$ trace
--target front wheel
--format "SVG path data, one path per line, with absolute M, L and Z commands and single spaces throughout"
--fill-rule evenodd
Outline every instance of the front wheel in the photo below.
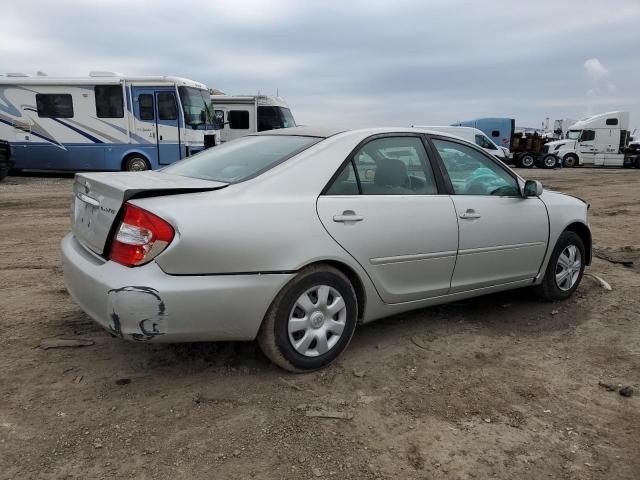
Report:
M 327 366 L 346 348 L 354 332 L 357 318 L 357 301 L 353 287 L 347 277 L 338 270 L 330 266 L 318 265 L 303 270 L 282 289 L 269 308 L 258 335 L 258 342 L 262 350 L 268 358 L 283 369 L 293 372 L 307 372 Z
M 126 159 L 123 166 L 123 170 L 126 171 L 132 172 L 149 170 L 150 166 L 147 160 L 140 156 L 133 156 Z
M 563 163 L 565 167 L 570 168 L 574 167 L 578 165 L 578 158 L 576 155 L 572 154 L 568 154 L 564 156 Z
M 548 264 L 540 289 L 543 298 L 548 301 L 565 299 L 571 296 L 579 286 L 584 272 L 586 255 L 583 241 L 575 232 L 569 231 L 565 231 L 560 235 Z

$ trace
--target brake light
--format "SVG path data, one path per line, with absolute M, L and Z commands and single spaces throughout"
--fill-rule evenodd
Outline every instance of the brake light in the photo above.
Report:
M 123 265 L 130 267 L 141 265 L 147 263 L 161 252 L 170 244 L 174 237 L 174 230 L 169 223 L 157 216 L 143 209 L 127 203 L 124 208 L 124 217 L 113 240 L 110 255 L 110 259 Z

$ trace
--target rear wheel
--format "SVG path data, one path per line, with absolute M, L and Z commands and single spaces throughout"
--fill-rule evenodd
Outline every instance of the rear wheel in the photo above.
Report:
M 140 156 L 135 155 L 130 157 L 125 160 L 123 166 L 123 170 L 132 172 L 137 171 L 142 171 L 149 170 L 150 166 L 147 160 Z
M 357 302 L 354 290 L 347 277 L 338 270 L 330 266 L 318 265 L 302 271 L 282 289 L 269 308 L 258 335 L 258 342 L 262 350 L 268 358 L 283 369 L 293 372 L 307 372 L 327 366 L 346 348 L 354 332 L 357 318 Z
M 531 168 L 533 167 L 535 163 L 535 159 L 533 155 L 527 153 L 522 155 L 518 158 L 518 165 L 522 168 Z
M 542 160 L 541 164 L 544 168 L 549 169 L 553 168 L 557 165 L 557 160 L 555 156 L 553 155 L 546 155 Z
M 564 167 L 570 168 L 574 167 L 578 165 L 578 158 L 576 155 L 572 154 L 566 154 L 563 159 L 563 163 Z
M 638 156 L 635 160 L 635 168 L 636 168 L 640 169 L 640 156 Z
M 541 293 L 544 299 L 549 301 L 566 299 L 572 295 L 578 287 L 582 278 L 585 266 L 585 261 L 586 257 L 584 244 L 579 235 L 571 231 L 565 231 L 560 235 L 548 264 L 542 284 L 540 286 Z

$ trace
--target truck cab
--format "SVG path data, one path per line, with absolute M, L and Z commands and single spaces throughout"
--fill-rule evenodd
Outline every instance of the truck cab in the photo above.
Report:
M 562 159 L 566 166 L 583 165 L 606 166 L 623 166 L 627 160 L 625 154 L 629 145 L 629 112 L 608 112 L 589 117 L 577 122 L 570 127 L 565 139 L 547 143 L 548 151 Z

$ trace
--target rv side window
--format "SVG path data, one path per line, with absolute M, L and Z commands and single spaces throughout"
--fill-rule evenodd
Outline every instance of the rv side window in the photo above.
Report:
M 230 129 L 249 129 L 249 111 L 243 110 L 230 110 L 227 117 L 229 124 Z
M 140 94 L 138 98 L 140 111 L 140 120 L 154 120 L 155 116 L 154 114 L 153 95 L 149 94 Z
M 158 93 L 158 114 L 159 120 L 177 120 L 177 107 L 174 93 Z
M 36 94 L 37 115 L 42 118 L 71 118 L 74 116 L 73 109 L 72 96 L 69 94 Z
M 499 137 L 500 135 L 500 131 L 498 130 L 494 130 L 491 132 L 491 136 L 494 137 Z
M 590 141 L 595 139 L 595 131 L 593 130 L 583 130 L 579 141 L 583 142 L 586 141 Z
M 606 125 L 611 126 L 619 125 L 618 124 L 618 119 L 616 118 L 608 118 L 610 119 L 606 119 Z
M 96 114 L 98 118 L 124 118 L 123 99 L 122 86 L 118 85 L 102 85 L 94 87 L 96 107 Z

